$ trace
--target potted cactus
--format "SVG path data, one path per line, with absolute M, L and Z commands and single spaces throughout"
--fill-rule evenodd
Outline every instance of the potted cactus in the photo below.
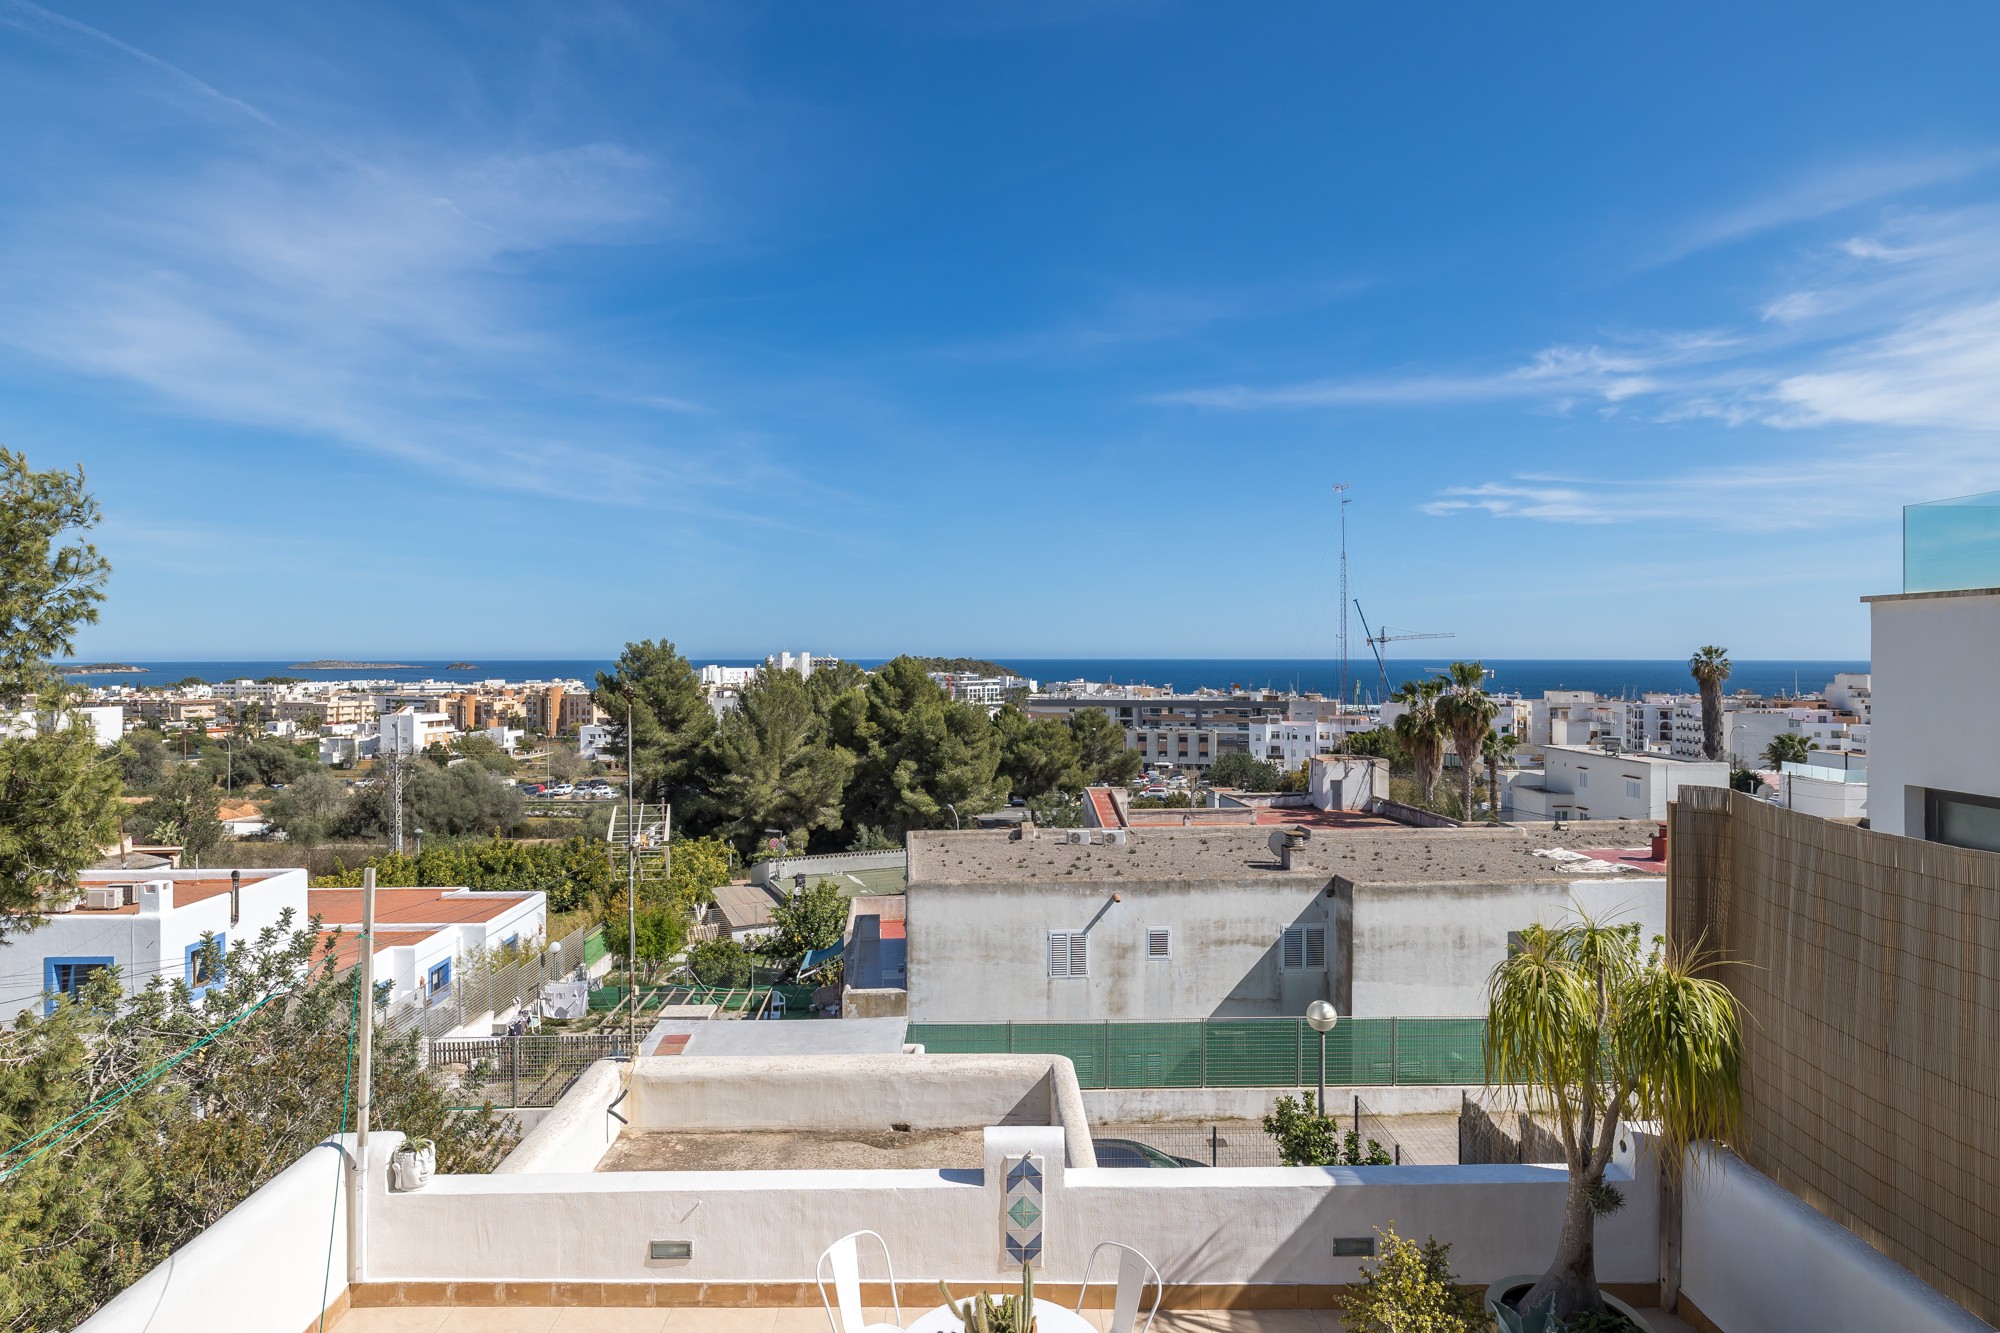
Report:
M 1024 1263 L 1019 1294 L 1002 1297 L 997 1302 L 989 1293 L 981 1292 L 961 1305 L 955 1301 L 948 1286 L 941 1280 L 938 1285 L 947 1305 L 961 1322 L 966 1333 L 1035 1333 L 1034 1286 L 1031 1263 Z

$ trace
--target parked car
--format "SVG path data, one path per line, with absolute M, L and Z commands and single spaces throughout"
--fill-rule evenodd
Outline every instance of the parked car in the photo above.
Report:
M 1208 1164 L 1194 1159 L 1172 1155 L 1139 1141 L 1121 1138 L 1094 1138 L 1093 1144 L 1098 1166 L 1103 1167 L 1132 1168 L 1170 1168 L 1203 1167 Z

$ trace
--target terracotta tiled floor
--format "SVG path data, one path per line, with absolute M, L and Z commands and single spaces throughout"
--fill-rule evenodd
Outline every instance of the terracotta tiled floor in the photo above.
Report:
M 824 1310 L 810 1308 L 682 1308 L 659 1310 L 512 1308 L 405 1308 L 352 1310 L 338 1323 L 338 1333 L 831 1333 Z M 1329 1312 L 1293 1311 L 1212 1311 L 1162 1312 L 1153 1325 L 1153 1333 L 1342 1333 L 1339 1319 Z M 870 1322 L 892 1322 L 891 1311 L 870 1309 L 865 1314 Z M 1092 1322 L 1103 1328 L 1110 1311 L 1091 1311 Z M 924 1311 L 905 1309 L 904 1322 L 912 1322 Z
M 668 1310 L 527 1308 L 406 1308 L 353 1310 L 338 1322 L 339 1333 L 831 1333 L 824 1311 L 810 1308 L 679 1308 Z M 1152 1333 L 1343 1333 L 1339 1317 L 1328 1311 L 1279 1310 L 1275 1311 L 1163 1311 L 1155 1322 Z M 1692 1333 L 1688 1325 L 1676 1317 L 1650 1309 L 1644 1313 L 1658 1333 Z M 871 1309 L 865 1313 L 870 1323 L 891 1323 L 891 1311 Z M 1093 1322 L 1103 1328 L 1110 1312 L 1091 1311 Z M 922 1311 L 904 1310 L 905 1322 L 913 1322 Z

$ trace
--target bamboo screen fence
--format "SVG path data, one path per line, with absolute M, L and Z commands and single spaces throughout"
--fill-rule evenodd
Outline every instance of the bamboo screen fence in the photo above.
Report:
M 1753 1166 L 1989 1322 L 2000 1320 L 2000 856 L 1887 835 L 1791 812 L 1722 789 L 1684 788 L 1670 815 L 1669 930 L 1677 942 L 1701 941 L 1727 961 L 1717 972 L 1746 1010 L 1746 1123 L 1741 1153 Z

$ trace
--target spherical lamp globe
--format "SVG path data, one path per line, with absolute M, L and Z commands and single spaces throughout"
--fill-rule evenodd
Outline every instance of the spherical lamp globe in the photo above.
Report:
M 1323 1034 L 1333 1030 L 1339 1019 L 1338 1012 L 1330 1002 L 1323 1000 L 1313 1002 L 1307 1009 L 1305 1017 L 1310 1026 L 1316 1031 Z

